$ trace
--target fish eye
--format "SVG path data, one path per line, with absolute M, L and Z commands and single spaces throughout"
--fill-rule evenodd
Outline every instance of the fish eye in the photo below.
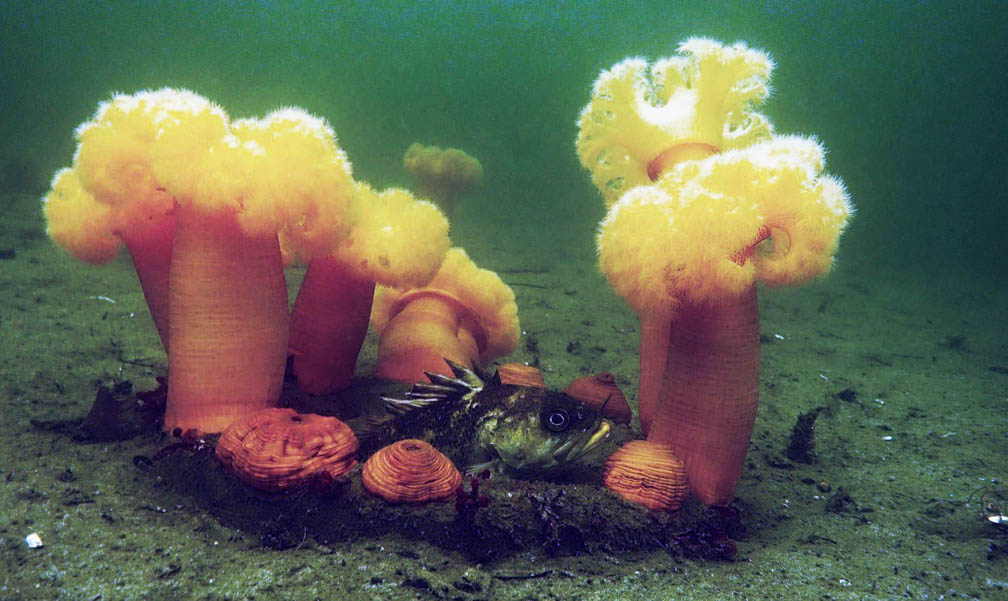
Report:
M 544 411 L 541 417 L 541 422 L 546 429 L 552 432 L 561 432 L 565 430 L 570 426 L 571 420 L 569 413 L 566 410 L 557 408 Z

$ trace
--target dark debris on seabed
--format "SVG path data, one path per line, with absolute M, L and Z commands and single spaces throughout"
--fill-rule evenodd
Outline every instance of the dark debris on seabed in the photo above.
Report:
M 738 508 L 708 508 L 688 500 L 677 514 L 655 513 L 626 502 L 602 487 L 600 467 L 581 461 L 555 480 L 526 479 L 484 474 L 463 480 L 462 486 L 448 502 L 414 506 L 389 504 L 366 493 L 361 482 L 359 464 L 347 479 L 328 487 L 313 487 L 281 494 L 266 494 L 249 488 L 223 468 L 212 452 L 215 437 L 205 437 L 196 432 L 161 433 L 166 384 L 162 379 L 155 390 L 134 392 L 132 382 L 122 382 L 99 385 L 92 410 L 83 419 L 32 422 L 35 428 L 65 435 L 80 443 L 129 439 L 143 435 L 150 437 L 151 451 L 124 461 L 123 470 L 139 470 L 148 476 L 153 490 L 166 487 L 191 499 L 225 526 L 255 534 L 263 547 L 278 550 L 298 548 L 308 543 L 321 545 L 391 536 L 423 541 L 483 563 L 502 559 L 534 549 L 552 556 L 663 550 L 677 557 L 731 562 L 738 557 L 736 542 L 746 536 Z M 314 412 L 343 415 L 357 412 L 340 394 L 342 406 L 325 406 L 333 400 L 322 397 L 302 398 L 285 394 L 286 404 L 309 405 Z M 599 461 L 630 436 L 629 432 L 615 436 L 594 458 Z M 358 395 L 365 399 L 372 391 Z
M 150 452 L 123 460 L 122 470 L 138 470 L 147 476 L 152 491 L 166 489 L 191 500 L 225 527 L 253 535 L 263 548 L 284 551 L 311 545 L 321 550 L 342 542 L 363 542 L 389 536 L 409 541 L 422 541 L 480 563 L 490 563 L 534 551 L 547 556 L 612 555 L 660 550 L 682 560 L 737 561 L 745 557 L 738 544 L 747 538 L 746 523 L 746 506 L 738 501 L 726 507 L 706 507 L 689 499 L 676 515 L 651 512 L 624 501 L 601 486 L 600 466 L 581 461 L 556 480 L 524 479 L 482 473 L 467 477 L 449 501 L 421 506 L 391 505 L 368 494 L 360 482 L 360 465 L 343 480 L 280 494 L 267 494 L 249 488 L 224 469 L 214 455 L 215 437 L 192 432 L 161 432 L 167 382 L 161 379 L 153 390 L 135 392 L 130 381 L 98 385 L 93 407 L 84 418 L 30 422 L 37 429 L 62 435 L 80 444 L 147 437 Z M 948 502 L 926 504 L 921 513 L 923 520 L 935 521 L 934 514 L 980 507 L 984 516 L 974 516 L 978 535 L 986 541 L 989 560 L 1008 562 L 1008 493 L 995 482 L 954 506 Z M 356 404 L 372 396 L 375 382 L 365 378 L 356 386 L 364 388 L 342 396 L 340 404 L 324 397 L 304 397 L 286 390 L 283 402 L 300 410 L 348 417 L 360 413 Z M 851 516 L 861 524 L 869 520 L 874 508 L 862 503 L 843 485 L 805 477 L 800 482 L 815 486 L 823 495 L 825 512 Z M 816 407 L 796 422 L 802 449 L 811 455 L 814 416 L 831 416 L 830 408 Z M 628 430 L 613 437 L 595 457 L 596 463 L 633 435 Z M 769 468 L 786 473 L 801 469 L 773 453 L 766 458 Z M 855 402 L 856 392 L 848 390 L 830 394 L 826 404 Z M 552 570 L 512 575 L 520 579 L 557 576 Z M 825 533 L 808 539 L 809 544 L 837 544 Z M 77 479 L 69 469 L 61 478 Z
M 452 503 L 429 504 L 420 507 L 390 505 L 364 492 L 357 474 L 352 472 L 346 487 L 336 495 L 321 495 L 311 489 L 279 496 L 253 492 L 219 468 L 215 461 L 206 461 L 197 455 L 172 457 L 170 467 L 154 474 L 160 484 L 173 486 L 181 479 L 207 492 L 201 500 L 205 508 L 228 526 L 259 533 L 261 545 L 274 549 L 287 549 L 303 545 L 306 536 L 321 544 L 355 541 L 381 535 L 397 535 L 433 544 L 481 563 L 504 559 L 517 553 L 538 550 L 550 556 L 567 556 L 601 552 L 610 554 L 661 549 L 681 558 L 728 561 L 738 558 L 736 542 L 747 535 L 736 508 L 706 508 L 692 503 L 677 516 L 653 513 L 628 504 L 593 483 L 528 482 L 496 477 L 482 486 L 481 494 L 486 500 L 477 513 L 460 513 Z
M 1001 487 L 996 480 L 989 485 L 982 487 L 973 492 L 967 500 L 967 503 L 974 502 L 978 505 L 982 516 L 987 523 L 988 529 L 988 541 L 987 556 L 988 560 L 1008 560 L 1008 488 Z
M 55 420 L 30 420 L 31 425 L 38 430 L 65 434 L 79 442 L 105 442 L 127 440 L 145 433 L 159 432 L 162 426 L 165 403 L 167 398 L 167 379 L 158 376 L 156 389 L 134 392 L 133 382 L 126 380 L 98 384 L 93 404 L 86 417 Z
M 307 539 L 321 546 L 391 535 L 426 542 L 482 563 L 504 559 L 524 551 L 537 550 L 551 556 L 657 550 L 661 548 L 678 557 L 730 561 L 737 557 L 736 541 L 746 535 L 735 508 L 706 508 L 696 503 L 687 503 L 678 515 L 654 513 L 628 503 L 603 488 L 596 470 L 582 468 L 562 482 L 514 479 L 509 477 L 473 478 L 448 501 L 418 506 L 388 504 L 364 491 L 357 466 L 340 488 L 323 493 L 313 488 L 279 494 L 265 494 L 249 488 L 228 473 L 209 452 L 171 452 L 143 467 L 156 487 L 168 486 L 191 497 L 225 526 L 257 534 L 263 547 L 280 550 L 302 547 Z

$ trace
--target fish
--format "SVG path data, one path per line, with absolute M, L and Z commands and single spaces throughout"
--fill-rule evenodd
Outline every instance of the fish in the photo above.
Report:
M 380 396 L 387 415 L 366 418 L 368 423 L 351 424 L 360 441 L 360 456 L 363 460 L 382 447 L 398 440 L 413 438 L 425 440 L 451 459 L 455 465 L 469 475 L 487 470 L 524 476 L 547 476 L 557 473 L 605 440 L 613 425 L 598 411 L 564 393 L 544 388 L 502 383 L 499 373 L 489 374 L 478 368 L 470 368 L 446 359 L 453 376 L 427 372 L 429 382 L 417 383 L 402 397 Z

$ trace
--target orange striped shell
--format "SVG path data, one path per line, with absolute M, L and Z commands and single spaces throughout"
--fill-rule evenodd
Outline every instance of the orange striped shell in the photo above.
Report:
M 391 503 L 403 503 L 417 505 L 429 502 L 446 500 L 454 494 L 461 484 L 461 475 L 449 459 L 428 443 L 417 439 L 404 439 L 376 451 L 365 463 L 362 472 L 362 481 L 366 491 Z
M 336 479 L 344 475 L 356 464 L 357 438 L 346 424 L 334 417 L 311 414 L 300 414 L 288 408 L 271 408 L 253 414 L 231 424 L 222 434 L 216 448 L 216 457 L 238 478 L 251 487 L 268 492 L 279 492 L 305 486 L 318 476 Z
M 642 440 L 634 440 L 625 444 L 608 458 L 603 469 L 603 482 L 606 487 L 630 502 L 640 504 L 652 510 L 677 511 L 687 493 L 687 478 L 683 463 L 674 455 L 670 446 Z

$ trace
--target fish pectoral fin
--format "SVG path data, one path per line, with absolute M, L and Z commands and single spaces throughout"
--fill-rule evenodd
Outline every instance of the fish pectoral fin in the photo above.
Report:
M 347 424 L 351 429 L 359 441 L 365 441 L 378 434 L 390 423 L 394 420 L 394 416 L 385 414 L 387 415 L 366 415 L 349 420 Z

